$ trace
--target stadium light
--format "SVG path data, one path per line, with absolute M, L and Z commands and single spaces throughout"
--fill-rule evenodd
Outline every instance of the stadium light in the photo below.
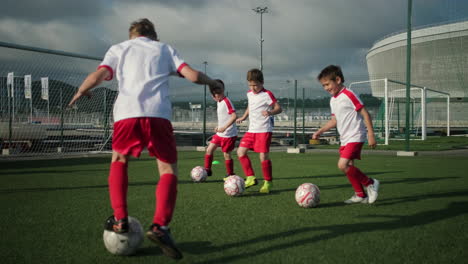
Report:
M 264 40 L 262 36 L 262 19 L 263 13 L 268 13 L 268 7 L 257 7 L 251 10 L 255 11 L 258 14 L 260 14 L 260 70 L 263 71 L 263 44 Z

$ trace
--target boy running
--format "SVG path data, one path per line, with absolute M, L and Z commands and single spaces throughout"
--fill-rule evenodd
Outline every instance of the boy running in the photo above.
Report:
M 249 127 L 241 141 L 237 152 L 240 163 L 246 176 L 245 187 L 247 188 L 258 184 L 249 158 L 247 154 L 249 149 L 259 153 L 263 175 L 264 183 L 260 190 L 261 193 L 270 193 L 272 186 L 272 163 L 269 157 L 269 151 L 274 123 L 273 115 L 281 113 L 282 109 L 272 92 L 264 88 L 264 82 L 263 73 L 257 69 L 248 70 L 247 77 L 248 85 L 250 90 L 247 92 L 248 102 L 248 106 L 243 116 L 237 119 L 238 124 L 242 123 L 249 116 Z
M 313 134 L 313 139 L 318 139 L 322 133 L 336 126 L 340 135 L 341 146 L 339 150 L 340 156 L 338 163 L 338 168 L 346 174 L 354 190 L 355 194 L 349 199 L 343 202 L 348 204 L 359 203 L 374 203 L 378 197 L 379 181 L 368 177 L 354 166 L 354 159 L 360 159 L 361 150 L 367 135 L 368 143 L 371 148 L 375 148 L 376 146 L 372 122 L 370 115 L 357 95 L 342 84 L 345 82 L 340 66 L 330 65 L 322 70 L 317 78 L 324 88 L 332 96 L 330 102 L 332 117 L 323 127 Z M 366 195 L 363 186 L 368 190 Z
M 208 176 L 212 175 L 211 165 L 212 165 L 214 155 L 214 151 L 220 146 L 224 156 L 227 176 L 234 175 L 233 161 L 231 155 L 232 150 L 234 149 L 238 131 L 235 122 L 237 117 L 234 106 L 228 97 L 225 96 L 224 91 L 224 84 L 221 80 L 215 80 L 222 84 L 222 87 L 217 87 L 212 90 L 212 97 L 217 103 L 217 110 L 218 124 L 214 131 L 216 132 L 207 148 L 204 163 Z
M 129 40 L 113 45 L 107 52 L 99 67 L 85 79 L 70 102 L 70 106 L 83 96 L 91 96 L 89 90 L 97 86 L 105 80 L 117 79 L 119 93 L 114 105 L 114 129 L 112 143 L 113 154 L 108 181 L 111 206 L 114 214 L 107 219 L 105 228 L 116 233 L 125 233 L 129 231 L 127 204 L 128 174 L 128 166 L 129 156 L 138 157 L 146 146 L 151 156 L 155 156 L 160 176 L 155 192 L 156 202 L 154 217 L 146 236 L 160 247 L 165 255 L 177 259 L 182 258 L 182 254 L 172 240 L 168 226 L 172 218 L 175 206 L 177 193 L 177 157 L 176 144 L 172 126 L 170 122 L 172 108 L 169 95 L 169 76 L 176 73 L 197 84 L 208 84 L 210 89 L 221 85 L 202 73 L 191 68 L 182 59 L 174 48 L 159 41 L 153 23 L 147 19 L 141 19 L 132 23 L 129 29 Z

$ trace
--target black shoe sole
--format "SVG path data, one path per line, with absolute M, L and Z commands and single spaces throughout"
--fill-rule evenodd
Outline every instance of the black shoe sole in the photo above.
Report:
M 181 252 L 174 246 L 172 245 L 168 245 L 164 243 L 160 240 L 158 236 L 157 236 L 151 231 L 147 231 L 146 234 L 147 238 L 159 246 L 163 252 L 163 254 L 167 256 L 175 259 L 179 259 L 183 258 L 183 256 Z

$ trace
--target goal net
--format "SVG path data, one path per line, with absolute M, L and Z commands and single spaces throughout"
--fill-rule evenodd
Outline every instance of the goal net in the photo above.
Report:
M 425 140 L 429 134 L 441 134 L 450 135 L 450 95 L 447 93 L 433 90 L 429 88 L 411 84 L 409 94 L 409 111 L 406 110 L 406 83 L 386 78 L 353 82 L 348 87 L 358 93 L 369 92 L 381 102 L 379 108 L 373 115 L 374 128 L 377 136 L 384 144 L 388 145 L 391 140 L 404 139 L 406 131 L 406 118 L 408 115 L 409 125 L 410 139 L 417 140 Z

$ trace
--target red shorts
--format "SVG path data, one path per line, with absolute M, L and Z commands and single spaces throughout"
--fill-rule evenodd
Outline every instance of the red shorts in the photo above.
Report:
M 237 136 L 231 137 L 221 137 L 216 134 L 215 134 L 210 142 L 218 146 L 221 146 L 222 152 L 226 153 L 230 152 L 234 149 Z
M 339 149 L 340 157 L 343 158 L 351 160 L 355 159 L 359 159 L 360 160 L 361 158 L 360 153 L 361 155 L 361 150 L 363 146 L 364 143 L 362 142 L 350 142 L 352 143 L 348 143 L 344 146 L 341 146 Z
M 173 164 L 177 162 L 177 153 L 175 139 L 172 126 L 169 120 L 163 118 L 147 117 L 142 117 L 140 118 L 132 118 L 121 120 L 115 123 L 112 141 L 112 149 L 117 152 L 124 155 L 131 155 L 138 158 L 145 146 L 151 155 L 164 162 Z
M 267 153 L 269 152 L 270 144 L 271 144 L 272 132 L 258 133 L 254 133 L 246 132 L 240 143 L 239 147 L 244 147 L 252 150 L 258 153 Z

